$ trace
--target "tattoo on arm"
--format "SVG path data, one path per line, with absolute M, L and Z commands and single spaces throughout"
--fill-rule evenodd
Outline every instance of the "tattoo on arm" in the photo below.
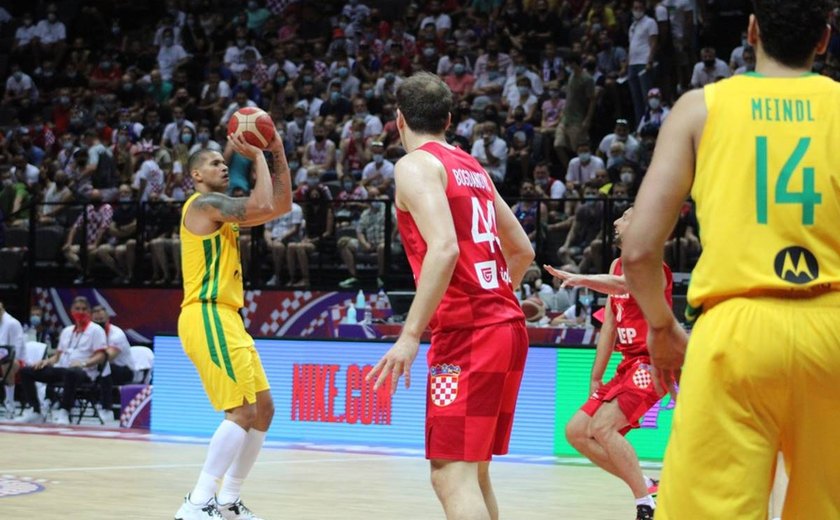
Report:
M 223 217 L 228 218 L 232 217 L 240 222 L 246 220 L 246 198 L 234 198 L 218 193 L 210 193 L 199 196 L 193 203 L 193 206 L 200 210 L 204 210 L 209 207 L 215 208 L 220 212 Z
M 278 155 L 274 157 L 273 194 L 276 199 L 283 195 L 286 189 L 285 182 L 280 172 L 284 169 L 288 169 L 287 165 L 284 166 L 285 160 Z

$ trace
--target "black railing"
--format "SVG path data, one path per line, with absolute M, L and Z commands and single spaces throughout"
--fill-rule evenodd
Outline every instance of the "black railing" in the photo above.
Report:
M 181 202 L 159 202 L 127 203 L 115 202 L 110 204 L 114 211 L 132 208 L 136 211 L 135 253 L 131 279 L 126 281 L 111 280 L 117 273 L 111 273 L 90 255 L 87 247 L 89 215 L 84 204 L 41 204 L 29 207 L 29 218 L 25 221 L 15 220 L 14 214 L 4 221 L 6 239 L 5 250 L 18 252 L 24 259 L 18 272 L 0 268 L 0 284 L 28 289 L 37 285 L 58 286 L 74 284 L 145 286 L 151 280 L 150 241 L 161 233 L 177 237 Z M 386 215 L 394 215 L 393 201 L 384 199 L 328 201 L 333 217 L 332 239 L 321 242 L 310 260 L 310 279 L 312 289 L 334 289 L 341 280 L 350 276 L 337 251 L 336 242 L 338 236 L 355 236 L 353 220 L 358 220 L 362 207 L 377 203 L 385 206 Z M 557 260 L 557 248 L 565 238 L 565 233 L 551 233 L 543 227 L 542 202 L 551 213 L 557 211 L 559 206 L 570 202 L 573 206 L 585 202 L 580 199 L 527 199 L 527 203 L 536 203 L 536 231 L 534 240 L 537 262 L 555 264 Z M 393 247 L 392 237 L 396 221 L 386 217 L 384 227 L 384 245 L 385 269 L 381 276 L 388 289 L 412 289 L 414 283 L 406 258 L 400 247 Z M 243 232 L 250 235 L 250 253 L 245 287 L 265 287 L 272 273 L 271 256 L 263 237 L 263 225 Z M 593 202 L 600 206 L 601 264 L 604 270 L 618 253 L 614 245 L 613 221 L 631 200 L 599 199 Z M 361 260 L 360 277 L 362 287 L 375 284 L 378 276 L 376 256 L 368 253 L 356 259 Z M 72 267 L 67 260 L 66 246 L 70 229 L 78 219 L 79 224 L 72 244 L 78 245 L 79 268 Z M 45 206 L 59 206 L 64 207 L 52 221 L 43 220 L 38 209 Z M 111 241 L 111 234 L 107 232 L 98 245 Z M 90 277 L 78 281 L 81 273 L 89 273 Z M 299 204 L 304 210 L 309 202 L 300 200 Z M 512 206 L 521 200 L 509 200 Z M 674 253 L 682 254 L 678 246 Z

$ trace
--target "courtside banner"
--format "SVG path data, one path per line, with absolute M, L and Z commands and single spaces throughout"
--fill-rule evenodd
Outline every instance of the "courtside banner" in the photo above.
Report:
M 369 446 L 423 448 L 425 407 L 429 373 L 425 362 L 428 345 L 422 343 L 411 371 L 411 388 L 407 390 L 402 380 L 395 394 L 387 387 L 374 391 L 372 382 L 366 382 L 364 378 L 392 344 L 381 342 L 260 339 L 255 342 L 270 383 L 275 405 L 275 417 L 267 437 L 271 440 L 313 443 L 342 443 Z M 156 336 L 155 341 L 154 392 L 151 430 L 158 433 L 211 436 L 222 418 L 209 404 L 194 367 L 184 353 L 177 336 Z M 530 348 L 517 408 L 511 444 L 511 453 L 552 455 L 555 426 L 554 403 L 557 348 Z
M 557 350 L 556 366 L 557 374 L 556 400 L 555 400 L 557 424 L 554 453 L 560 456 L 579 456 L 578 452 L 565 440 L 565 425 L 589 397 L 591 371 L 595 356 L 595 350 L 590 348 L 562 348 Z M 627 438 L 636 450 L 639 458 L 659 460 L 663 458 L 665 449 L 670 433 L 674 403 L 667 394 L 640 420 L 641 428 L 632 430 L 627 434 Z M 613 352 L 604 379 L 605 384 L 613 375 L 621 359 L 621 354 Z

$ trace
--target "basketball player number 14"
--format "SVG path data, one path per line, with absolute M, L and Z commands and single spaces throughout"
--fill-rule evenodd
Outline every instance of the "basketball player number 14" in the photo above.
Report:
M 795 192 L 790 190 L 790 185 L 798 167 L 810 146 L 811 138 L 807 137 L 800 139 L 792 154 L 787 159 L 776 181 L 774 203 L 779 204 L 800 204 L 802 208 L 802 225 L 814 225 L 815 206 L 822 203 L 822 195 L 815 190 L 815 172 L 813 167 L 802 167 L 802 192 Z M 756 189 L 757 219 L 759 224 L 768 224 L 768 137 L 759 135 L 756 139 Z

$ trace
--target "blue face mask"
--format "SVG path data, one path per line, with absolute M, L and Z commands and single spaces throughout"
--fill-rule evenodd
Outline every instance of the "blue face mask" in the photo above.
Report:
M 340 92 L 336 91 L 334 91 L 330 93 L 330 101 L 333 103 L 337 103 L 340 99 Z
M 36 327 L 40 325 L 42 321 L 40 315 L 32 315 L 30 318 L 30 325 L 34 327 Z
M 349 73 L 349 69 L 346 67 L 339 67 L 337 70 L 338 76 L 342 78 L 347 77 Z
M 462 64 L 458 63 L 453 66 L 453 70 L 456 75 L 462 75 L 465 71 L 465 66 Z
M 193 138 L 192 134 L 186 133 L 185 134 L 181 134 L 181 142 L 184 144 L 189 144 L 191 143 Z
M 319 179 L 315 177 L 307 177 L 306 182 L 310 187 L 313 187 L 318 185 Z

